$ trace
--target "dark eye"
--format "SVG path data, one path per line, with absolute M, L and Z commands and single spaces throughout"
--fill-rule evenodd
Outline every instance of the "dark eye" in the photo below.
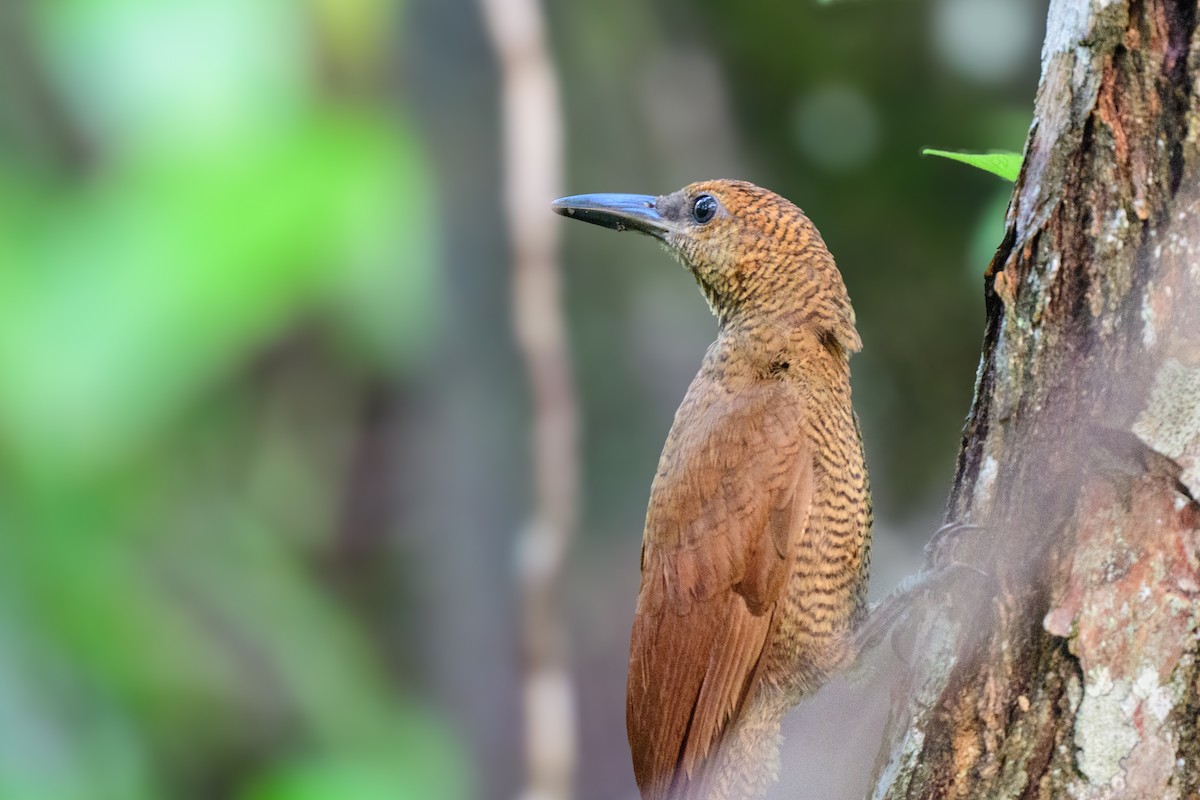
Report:
M 718 201 L 711 195 L 705 194 L 699 196 L 695 201 L 693 206 L 692 215 L 695 222 L 702 225 L 711 221 L 716 214 L 718 207 Z

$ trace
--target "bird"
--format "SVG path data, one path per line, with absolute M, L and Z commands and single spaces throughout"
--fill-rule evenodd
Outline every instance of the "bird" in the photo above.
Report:
M 849 357 L 862 347 L 845 283 L 817 229 L 799 207 L 775 193 L 744 181 L 714 180 L 694 183 L 668 195 L 592 194 L 561 198 L 551 205 L 556 213 L 611 229 L 636 231 L 659 240 L 691 273 L 717 320 L 718 332 L 675 415 L 652 482 L 642 542 L 640 586 L 632 628 L 625 715 L 635 777 L 643 800 L 743 800 L 761 797 L 778 778 L 781 719 L 787 711 L 854 660 L 854 632 L 865 617 L 872 511 L 860 426 L 851 403 Z

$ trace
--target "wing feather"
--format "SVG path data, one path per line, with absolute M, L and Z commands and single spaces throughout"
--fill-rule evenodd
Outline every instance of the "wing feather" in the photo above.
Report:
M 795 542 L 806 528 L 811 500 L 812 452 L 803 439 L 800 407 L 774 384 L 735 394 L 716 390 L 698 377 L 684 401 L 666 445 L 652 492 L 643 545 L 643 578 L 633 628 L 627 702 L 627 724 L 637 781 L 645 798 L 664 798 L 679 791 L 695 778 L 722 735 L 744 706 L 765 648 Z

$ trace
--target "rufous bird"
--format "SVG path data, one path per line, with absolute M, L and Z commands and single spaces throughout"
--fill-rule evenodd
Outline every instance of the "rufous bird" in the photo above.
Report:
M 636 780 L 644 800 L 736 800 L 759 797 L 778 776 L 780 722 L 786 711 L 853 659 L 853 632 L 864 616 L 872 508 L 859 426 L 851 404 L 849 356 L 862 347 L 843 279 L 817 229 L 797 206 L 774 193 L 743 181 L 697 182 L 666 196 L 595 194 L 562 198 L 552 205 L 557 213 L 609 228 L 643 232 L 661 241 L 693 274 L 718 321 L 718 333 L 674 418 L 652 486 L 643 538 L 640 588 L 633 625 L 627 689 L 627 729 Z

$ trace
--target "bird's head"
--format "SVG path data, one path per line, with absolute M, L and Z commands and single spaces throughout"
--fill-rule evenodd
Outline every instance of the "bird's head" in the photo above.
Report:
M 776 194 L 744 181 L 712 180 L 691 184 L 670 195 L 595 194 L 567 197 L 553 202 L 556 213 L 617 230 L 635 230 L 657 238 L 692 272 L 722 326 L 742 322 L 813 327 L 823 339 L 831 338 L 850 353 L 861 349 L 853 312 L 842 278 L 816 228 L 797 206 Z

